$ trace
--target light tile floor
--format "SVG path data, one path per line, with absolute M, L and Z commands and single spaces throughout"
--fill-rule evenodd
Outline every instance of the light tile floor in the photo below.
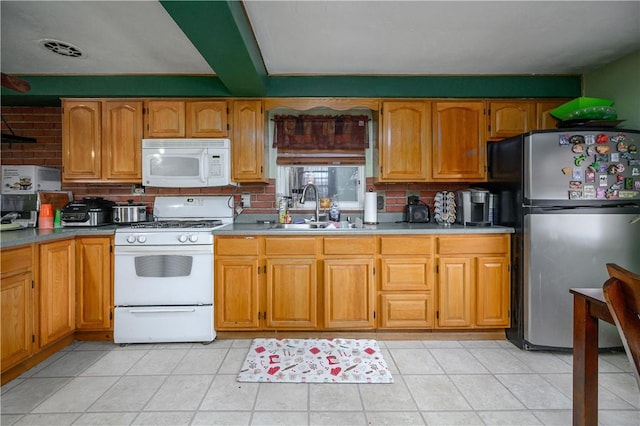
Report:
M 535 352 L 521 351 L 507 341 L 378 341 L 394 378 L 394 384 L 264 384 L 235 382 L 235 378 L 252 340 L 218 340 L 209 345 L 193 344 L 117 345 L 105 342 L 76 342 L 1 388 L 1 425 L 14 425 L 284 425 L 571 425 L 572 358 L 570 353 Z M 640 394 L 624 352 L 600 354 L 599 420 L 602 425 L 640 425 Z

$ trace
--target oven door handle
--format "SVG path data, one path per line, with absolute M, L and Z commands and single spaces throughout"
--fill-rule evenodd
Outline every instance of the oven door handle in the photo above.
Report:
M 161 308 L 159 309 L 130 309 L 129 312 L 134 314 L 141 313 L 139 314 L 152 313 L 178 313 L 191 312 L 195 312 L 195 308 Z
M 209 244 L 210 245 L 196 245 L 174 246 L 115 246 L 114 253 L 117 256 L 131 256 L 176 255 L 186 256 L 199 255 L 213 255 L 213 245 Z

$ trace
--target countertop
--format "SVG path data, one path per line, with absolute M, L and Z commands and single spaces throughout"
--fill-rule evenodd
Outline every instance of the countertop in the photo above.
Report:
M 433 223 L 386 222 L 373 225 L 365 225 L 361 228 L 311 229 L 298 229 L 294 230 L 272 229 L 274 223 L 265 224 L 253 223 L 238 223 L 215 231 L 215 235 L 302 235 L 370 235 L 393 234 L 414 234 L 418 235 L 441 234 L 465 234 L 514 233 L 514 228 L 500 226 L 482 227 L 464 226 L 455 224 L 450 226 L 443 226 Z
M 442 226 L 432 223 L 426 223 L 386 222 L 375 225 L 366 225 L 362 228 L 307 230 L 292 230 L 272 229 L 274 223 L 236 223 L 214 231 L 214 235 L 279 235 L 283 236 L 290 235 L 365 235 L 406 234 L 424 235 L 437 234 L 493 234 L 514 233 L 514 228 L 498 226 L 484 227 L 474 227 L 458 225 Z M 66 227 L 55 229 L 44 229 L 32 228 L 17 230 L 4 231 L 0 233 L 0 248 L 14 247 L 26 244 L 52 241 L 79 236 L 104 235 L 113 235 L 116 229 L 122 227 L 115 225 L 96 227 Z

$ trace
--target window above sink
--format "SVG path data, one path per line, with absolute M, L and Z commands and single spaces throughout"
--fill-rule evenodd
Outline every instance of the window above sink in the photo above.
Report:
M 293 200 L 293 209 L 314 211 L 317 200 L 311 198 L 304 204 L 298 203 L 303 187 L 310 182 L 314 184 L 318 191 L 318 198 L 331 198 L 336 194 L 339 206 L 343 210 L 362 210 L 364 204 L 365 182 L 365 165 L 295 165 L 277 166 L 276 189 L 278 196 L 290 196 Z M 315 193 L 309 192 L 310 197 L 315 197 Z

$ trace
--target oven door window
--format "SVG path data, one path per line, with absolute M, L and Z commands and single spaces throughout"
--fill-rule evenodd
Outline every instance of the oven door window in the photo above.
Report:
M 193 263 L 193 256 L 171 255 L 150 255 L 146 256 L 135 256 L 135 268 L 136 276 L 141 277 L 169 278 L 180 277 L 187 277 L 191 274 Z

